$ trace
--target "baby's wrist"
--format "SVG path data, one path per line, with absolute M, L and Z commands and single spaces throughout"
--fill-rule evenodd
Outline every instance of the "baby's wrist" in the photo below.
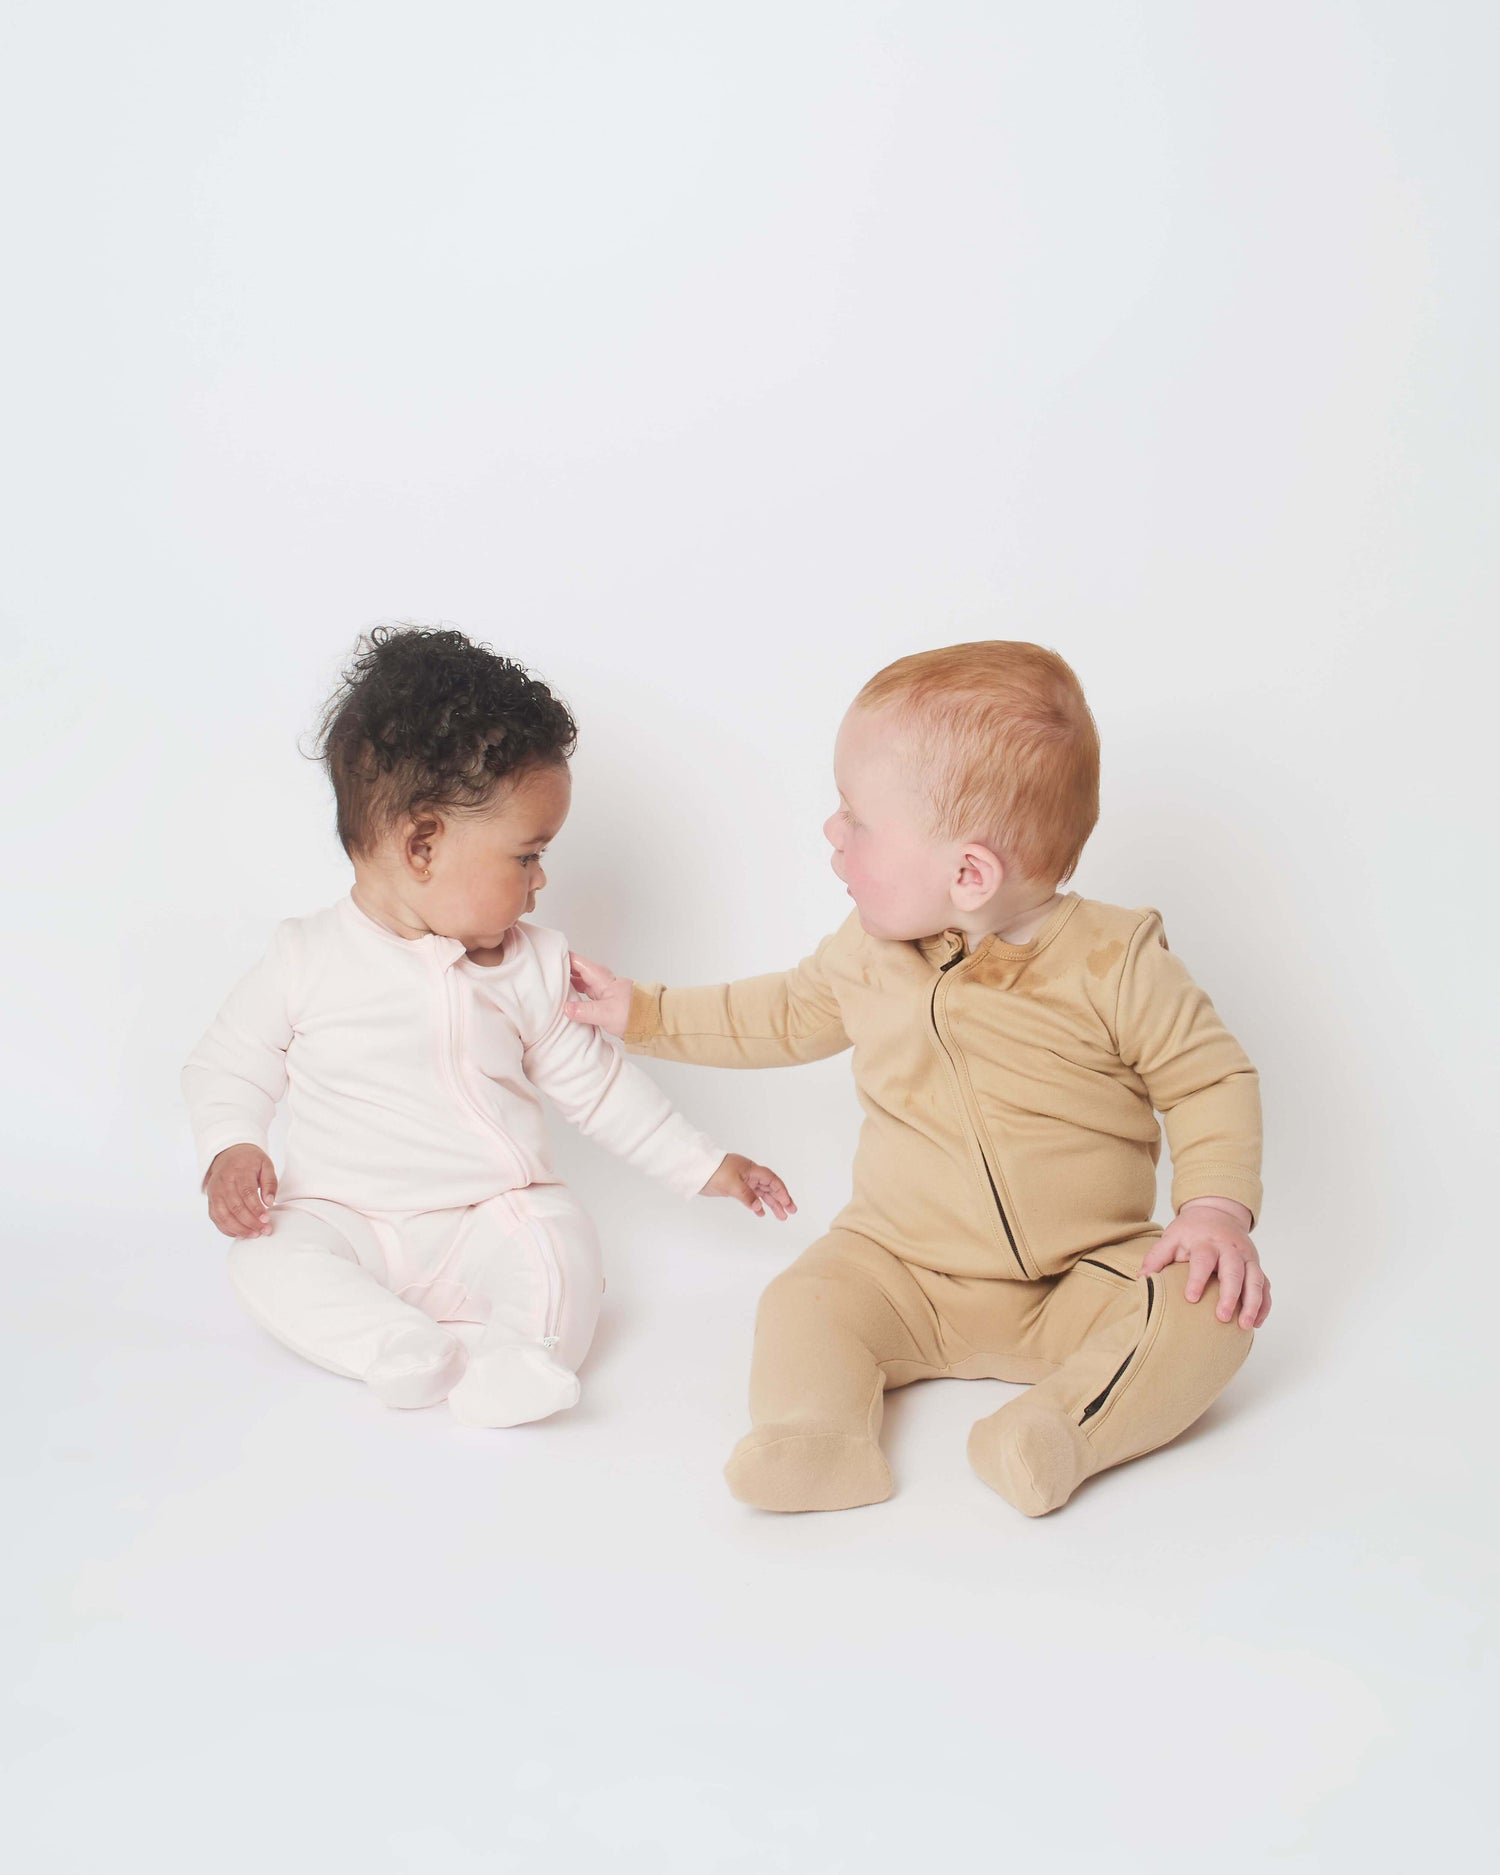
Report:
M 1248 1208 L 1236 1200 L 1211 1196 L 1201 1196 L 1186 1201 L 1179 1207 L 1178 1216 L 1182 1217 L 1193 1211 L 1213 1211 L 1229 1217 L 1248 1235 L 1253 1223 L 1253 1216 Z

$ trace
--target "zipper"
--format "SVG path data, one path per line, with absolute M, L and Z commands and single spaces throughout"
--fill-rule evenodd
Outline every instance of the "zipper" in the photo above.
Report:
M 1146 1314 L 1141 1337 L 1101 1392 L 1085 1407 L 1079 1423 L 1084 1424 L 1102 1408 L 1127 1370 L 1139 1349 L 1150 1321 L 1154 1304 L 1154 1281 L 1149 1276 L 1146 1280 L 1147 1296 Z M 1097 1265 L 1103 1269 L 1109 1266 Z M 1088 1262 L 1093 1259 L 1081 1259 Z
M 509 1136 L 471 1094 L 463 1081 L 463 1027 L 462 991 L 451 966 L 442 966 L 443 988 L 446 1002 L 448 1051 L 444 1063 L 455 1094 L 481 1126 L 486 1135 L 501 1140 L 515 1166 L 522 1187 L 530 1183 L 524 1163 Z M 557 1346 L 565 1298 L 565 1286 L 562 1268 L 543 1229 L 521 1209 L 509 1193 L 502 1193 L 519 1223 L 528 1231 L 539 1255 L 547 1285 L 547 1301 L 540 1345 L 549 1350 Z
M 563 1270 L 544 1228 L 534 1219 L 528 1216 L 509 1194 L 505 1194 L 510 1208 L 520 1225 L 528 1232 L 537 1251 L 546 1278 L 547 1302 L 540 1345 L 550 1351 L 558 1344 L 566 1291 Z
M 1033 1281 L 1035 1275 L 1023 1258 L 999 1193 L 979 1128 L 970 1121 L 996 1212 L 1006 1241 L 1023 1277 Z M 937 1001 L 944 979 L 949 971 L 965 961 L 966 953 L 961 950 L 939 969 L 931 1000 L 931 1018 L 938 1041 L 957 1079 L 954 1055 L 943 1038 L 938 1018 Z M 959 1089 L 962 1105 L 962 1084 L 960 1080 Z
M 452 967 L 439 963 L 446 1009 L 448 1047 L 444 1060 L 450 1084 L 459 1101 L 479 1123 L 486 1136 L 500 1140 L 509 1155 L 519 1183 L 523 1186 L 531 1182 L 524 1164 L 511 1139 L 474 1097 L 465 1085 L 462 1070 L 463 1028 L 461 994 Z

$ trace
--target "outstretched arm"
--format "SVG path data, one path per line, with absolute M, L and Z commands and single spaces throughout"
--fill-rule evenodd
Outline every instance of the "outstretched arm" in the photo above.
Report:
M 596 1024 L 579 1023 L 566 1017 L 569 960 L 559 957 L 550 1002 L 552 1013 L 540 1034 L 527 1043 L 523 1060 L 527 1077 L 574 1126 L 639 1169 L 657 1177 L 682 1196 L 729 1196 L 761 1216 L 768 1206 L 780 1220 L 796 1210 L 778 1175 L 740 1154 L 726 1153 L 677 1111 L 660 1088 L 626 1058 L 620 1044 Z
M 576 1022 L 601 1027 L 623 1039 L 630 1052 L 702 1065 L 755 1068 L 795 1065 L 828 1057 L 851 1046 L 825 966 L 826 953 L 839 934 L 834 932 L 792 970 L 708 986 L 676 989 L 618 978 L 604 966 L 573 955 L 573 988 L 588 999 L 567 1002 L 564 1012 Z

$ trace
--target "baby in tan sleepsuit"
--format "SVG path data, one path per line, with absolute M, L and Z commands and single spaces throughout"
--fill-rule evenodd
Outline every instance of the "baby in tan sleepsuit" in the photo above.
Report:
M 1157 911 L 1121 909 L 1062 890 L 1098 817 L 1098 733 L 1074 673 L 1058 655 L 1026 643 L 987 641 L 918 654 L 883 669 L 860 692 L 838 732 L 834 763 L 841 804 L 823 828 L 855 911 L 793 971 L 678 990 L 628 981 L 577 957 L 570 1015 L 622 1035 L 633 1052 L 715 1066 L 766 1067 L 816 1060 L 850 1047 L 864 1119 L 849 1202 L 824 1236 L 769 1285 L 758 1314 L 751 1384 L 752 1426 L 726 1467 L 735 1496 L 769 1510 L 838 1509 L 880 1501 L 893 1487 L 878 1437 L 884 1389 L 931 1376 L 995 1377 L 1032 1386 L 972 1429 L 968 1453 L 982 1479 L 1029 1516 L 1057 1509 L 1087 1477 L 1167 1443 L 1202 1414 L 1241 1364 L 1271 1301 L 1250 1231 L 1260 1210 L 1260 1111 L 1257 1072 L 1167 943 Z M 1173 1223 L 1154 1222 L 1160 1113 L 1171 1150 Z

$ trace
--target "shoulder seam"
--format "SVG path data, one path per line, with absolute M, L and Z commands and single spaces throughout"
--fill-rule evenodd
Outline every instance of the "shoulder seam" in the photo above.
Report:
M 1154 907 L 1139 908 L 1137 919 L 1127 938 L 1118 976 L 1111 1026 L 1117 1052 L 1120 1045 L 1119 1010 L 1124 980 L 1134 948 L 1154 916 L 1161 923 L 1161 915 Z

